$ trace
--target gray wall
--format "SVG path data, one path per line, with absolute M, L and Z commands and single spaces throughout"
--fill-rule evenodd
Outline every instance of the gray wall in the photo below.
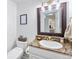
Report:
M 9 0 L 8 1 L 7 5 L 8 3 L 7 10 L 8 8 L 7 13 L 7 51 L 9 51 L 13 48 L 16 38 L 16 19 L 17 21 L 16 16 L 17 12 L 16 8 L 16 4 Z

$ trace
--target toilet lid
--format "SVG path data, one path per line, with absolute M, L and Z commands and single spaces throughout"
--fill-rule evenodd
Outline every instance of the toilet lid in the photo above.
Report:
M 17 48 L 12 49 L 9 53 L 8 51 L 8 59 L 15 59 L 20 57 L 23 53 L 23 49 L 21 48 L 15 47 Z

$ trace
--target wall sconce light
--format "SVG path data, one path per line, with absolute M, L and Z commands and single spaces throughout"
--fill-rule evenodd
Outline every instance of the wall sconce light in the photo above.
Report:
M 54 4 L 56 8 L 54 9 L 58 10 L 60 5 L 60 1 L 58 0 L 50 0 L 47 2 L 42 2 L 41 11 L 44 12 L 46 11 L 45 6 L 48 6 L 48 11 L 51 11 L 53 8 L 52 7 Z

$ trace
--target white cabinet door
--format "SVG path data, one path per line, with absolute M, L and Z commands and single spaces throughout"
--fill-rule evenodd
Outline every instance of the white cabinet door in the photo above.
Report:
M 45 58 L 32 54 L 31 53 L 29 59 L 43 59 Z

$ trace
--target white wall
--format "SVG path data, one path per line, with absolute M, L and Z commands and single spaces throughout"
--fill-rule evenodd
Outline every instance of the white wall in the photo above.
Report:
M 13 47 L 15 42 L 16 36 L 16 12 L 17 12 L 16 8 L 16 4 L 9 0 L 8 0 L 7 5 L 8 3 L 7 7 L 8 11 L 7 12 L 7 51 L 10 51 Z

